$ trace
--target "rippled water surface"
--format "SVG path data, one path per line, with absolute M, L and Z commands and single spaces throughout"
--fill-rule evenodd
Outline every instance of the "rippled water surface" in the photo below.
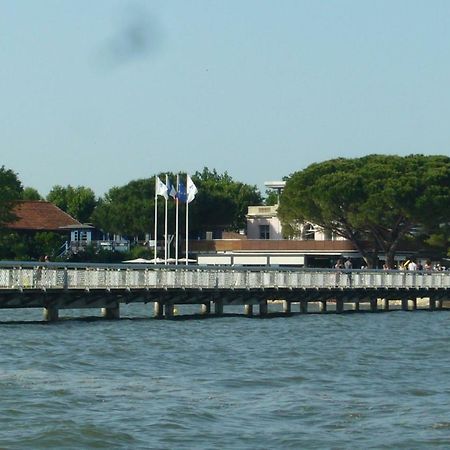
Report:
M 165 321 L 148 319 L 151 314 L 150 305 L 124 307 L 122 315 L 136 318 L 116 321 L 63 319 L 56 324 L 13 322 L 20 320 L 41 319 L 40 311 L 0 311 L 1 354 L 0 359 L 0 449 L 201 449 L 399 448 L 409 449 L 450 448 L 450 311 L 306 315 L 265 319 L 238 317 Z

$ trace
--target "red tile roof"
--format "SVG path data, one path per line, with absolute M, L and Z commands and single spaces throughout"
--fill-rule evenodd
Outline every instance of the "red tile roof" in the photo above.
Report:
M 61 231 L 61 228 L 73 225 L 80 225 L 82 224 L 52 203 L 44 201 L 20 201 L 14 209 L 14 214 L 17 216 L 18 220 L 6 226 L 8 229 L 21 230 L 46 231 Z

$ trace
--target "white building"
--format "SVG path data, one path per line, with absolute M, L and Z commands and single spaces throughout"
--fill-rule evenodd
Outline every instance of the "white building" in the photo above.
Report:
M 360 256 L 350 241 L 335 235 L 314 224 L 307 222 L 299 225 L 298 237 L 294 239 L 284 239 L 282 230 L 282 226 L 277 214 L 278 205 L 271 206 L 250 206 L 248 210 L 246 235 L 244 239 L 225 239 L 209 241 L 198 254 L 198 264 L 254 265 L 305 266 L 309 263 L 329 267 L 334 260 L 342 256 L 351 258 Z M 286 182 L 272 182 L 265 182 L 266 187 L 277 190 L 279 196 Z

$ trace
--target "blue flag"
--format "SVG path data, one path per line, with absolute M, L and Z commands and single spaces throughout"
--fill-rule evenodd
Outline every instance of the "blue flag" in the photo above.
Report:
M 186 186 L 181 182 L 180 181 L 178 188 L 177 197 L 179 201 L 186 203 L 188 198 L 188 195 L 186 190 Z

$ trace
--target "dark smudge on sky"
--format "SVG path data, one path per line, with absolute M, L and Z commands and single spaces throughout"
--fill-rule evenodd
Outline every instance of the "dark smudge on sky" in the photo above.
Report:
M 100 63 L 107 68 L 114 68 L 122 65 L 127 64 L 155 53 L 160 46 L 161 38 L 160 28 L 155 18 L 151 15 L 144 8 L 135 6 L 128 8 L 123 15 L 121 24 L 116 31 L 106 42 L 100 50 Z

